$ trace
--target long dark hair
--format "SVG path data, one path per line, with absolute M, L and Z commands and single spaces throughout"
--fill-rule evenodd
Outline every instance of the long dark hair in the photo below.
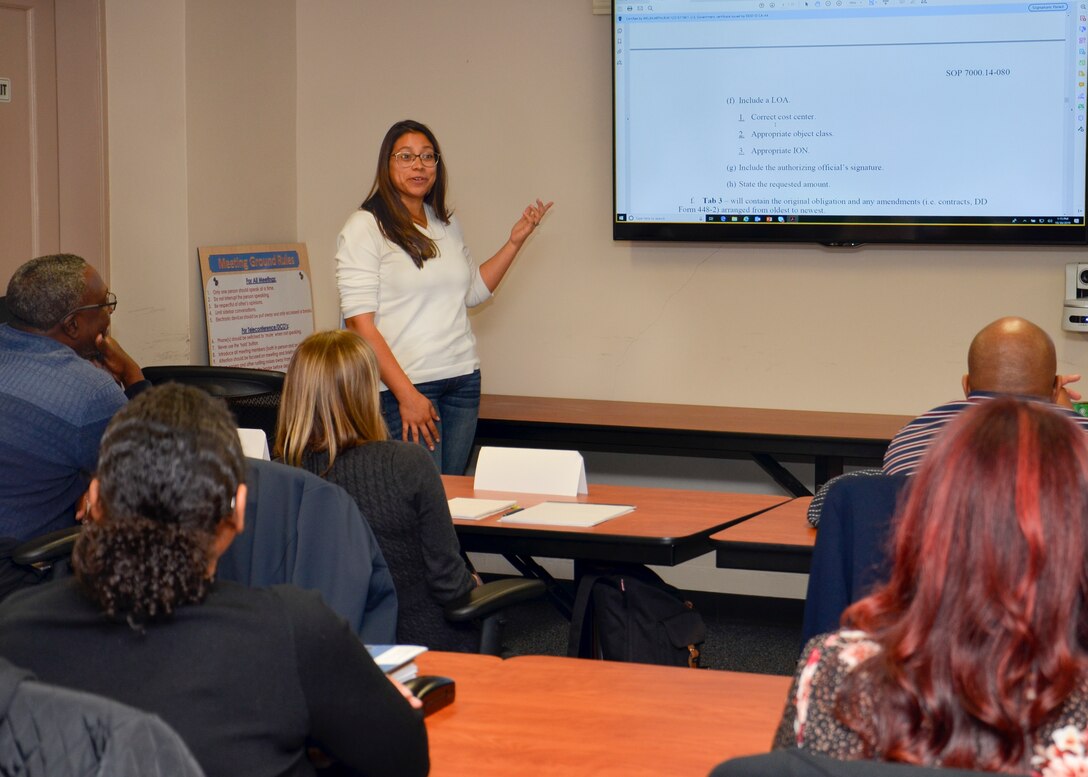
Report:
M 416 228 L 411 216 L 393 185 L 389 173 L 389 168 L 396 141 L 405 133 L 414 132 L 424 135 L 437 153 L 441 156 L 441 150 L 434 134 L 426 125 L 413 120 L 402 120 L 393 125 L 386 133 L 380 148 L 375 179 L 370 191 L 360 207 L 373 214 L 383 237 L 402 248 L 412 259 L 418 268 L 422 268 L 424 260 L 436 257 L 439 251 L 433 240 Z M 432 207 L 438 219 L 445 224 L 449 223 L 452 212 L 446 206 L 447 175 L 444 161 L 440 158 L 434 184 L 424 198 L 424 202 Z
M 177 607 L 202 601 L 209 587 L 209 553 L 219 521 L 232 513 L 235 494 L 244 476 L 244 461 L 236 428 L 224 403 L 195 388 L 171 383 L 146 390 L 118 412 L 107 427 L 101 445 L 97 475 L 103 519 L 88 525 L 73 550 L 73 570 L 84 591 L 109 617 L 125 616 L 134 627 L 173 612 Z
M 891 581 L 847 610 L 843 623 L 867 631 L 883 649 L 849 675 L 838 697 L 838 717 L 865 740 L 870 756 L 896 761 L 991 771 L 1029 771 L 1030 736 L 1055 715 L 1083 679 L 1088 668 L 1088 628 L 1085 605 L 1088 594 L 1088 449 L 1083 431 L 1051 405 L 1011 398 L 994 398 L 964 413 L 928 455 L 913 483 L 896 528 Z

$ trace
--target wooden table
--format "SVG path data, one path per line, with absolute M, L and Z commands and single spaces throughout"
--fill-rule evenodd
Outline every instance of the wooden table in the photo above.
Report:
M 841 472 L 846 459 L 879 466 L 889 440 L 913 417 L 898 415 L 728 407 L 484 394 L 481 399 L 476 438 L 477 444 L 704 457 L 710 458 L 750 456 L 782 487 L 796 497 L 812 493 L 778 462 L 776 456 L 814 461 L 817 487 Z
M 420 675 L 440 675 L 454 678 L 457 682 L 457 696 L 461 697 L 463 688 L 468 688 L 479 677 L 501 667 L 504 663 L 503 659 L 497 656 L 475 653 L 461 653 L 430 650 L 415 659 Z
M 471 497 L 493 499 L 515 499 L 520 507 L 529 507 L 543 501 L 569 501 L 635 505 L 634 511 L 589 528 L 500 523 L 498 514 L 477 521 L 454 519 L 462 549 L 507 555 L 567 558 L 579 561 L 626 562 L 672 566 L 712 551 L 709 536 L 715 531 L 787 501 L 787 496 L 730 493 L 591 484 L 589 494 L 575 497 L 473 490 L 473 478 L 465 476 L 442 476 L 447 497 Z
M 525 656 L 497 662 L 444 653 L 427 653 L 418 660 L 422 672 L 452 676 L 457 682 L 456 701 L 427 719 L 433 777 L 487 777 L 491 775 L 531 774 L 535 777 L 616 777 L 705 776 L 714 765 L 731 757 L 768 751 L 791 681 L 787 677 L 584 660 L 547 656 Z
M 712 534 L 710 540 L 715 548 L 717 566 L 723 568 L 808 573 L 817 532 L 807 521 L 807 510 L 813 498 L 803 496 Z

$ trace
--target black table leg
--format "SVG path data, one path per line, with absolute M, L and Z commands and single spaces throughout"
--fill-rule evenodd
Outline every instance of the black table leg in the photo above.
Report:
M 571 619 L 573 604 L 573 596 L 548 571 L 531 557 L 511 554 L 503 554 L 507 561 L 513 565 L 523 576 L 539 579 L 546 584 L 548 596 L 554 606 L 567 620 Z
M 812 496 L 812 492 L 770 454 L 751 452 L 751 457 L 759 466 L 773 478 L 778 485 L 795 497 Z

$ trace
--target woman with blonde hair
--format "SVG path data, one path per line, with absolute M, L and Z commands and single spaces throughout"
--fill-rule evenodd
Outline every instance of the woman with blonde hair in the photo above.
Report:
M 471 651 L 477 649 L 480 635 L 473 625 L 447 623 L 442 606 L 472 589 L 476 583 L 460 552 L 441 478 L 428 452 L 418 445 L 389 439 L 380 409 L 378 393 L 379 369 L 375 354 L 365 340 L 350 330 L 316 332 L 299 345 L 290 363 L 284 385 L 275 445 L 276 454 L 289 464 L 307 469 L 350 492 L 374 531 L 392 573 L 399 604 L 397 636 L 398 642 L 425 645 L 433 649 Z

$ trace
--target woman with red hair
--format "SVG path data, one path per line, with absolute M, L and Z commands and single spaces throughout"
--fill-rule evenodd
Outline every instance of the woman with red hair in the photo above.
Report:
M 965 412 L 930 453 L 915 477 L 895 526 L 891 580 L 844 612 L 842 631 L 813 638 L 806 646 L 775 741 L 775 748 L 798 747 L 840 759 L 872 759 L 966 769 L 1058 775 L 1086 774 L 1088 734 L 1088 448 L 1082 431 L 1047 404 L 1001 397 Z

